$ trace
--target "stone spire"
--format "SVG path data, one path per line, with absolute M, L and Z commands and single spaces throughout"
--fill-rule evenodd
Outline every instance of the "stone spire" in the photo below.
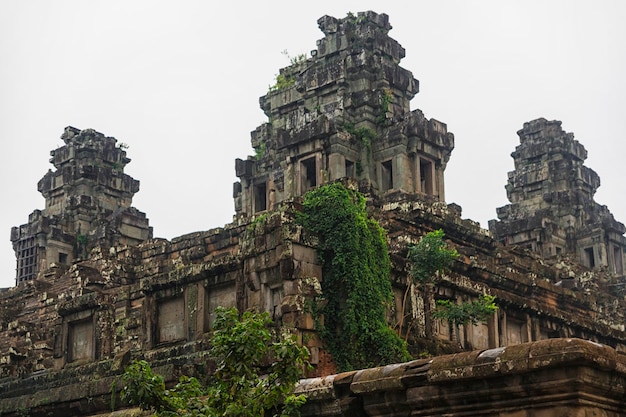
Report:
M 132 197 L 139 189 L 139 182 L 123 172 L 124 168 L 130 161 L 122 144 L 116 145 L 117 140 L 90 129 L 81 130 L 68 126 L 61 137 L 65 145 L 51 152 L 51 161 L 56 171 L 49 170 L 38 183 L 38 189 L 45 198 L 45 209 L 34 211 L 29 217 L 29 223 L 11 229 L 11 239 L 17 257 L 16 284 L 36 278 L 37 274 L 53 264 L 68 264 L 87 255 L 87 251 L 95 245 L 136 244 L 151 237 L 152 232 L 145 214 L 131 207 Z
M 517 133 L 521 141 L 512 154 L 515 170 L 509 173 L 506 188 L 509 204 L 496 210 L 500 221 L 491 220 L 490 227 L 496 238 L 505 244 L 525 247 L 546 257 L 562 254 L 573 255 L 590 268 L 606 266 L 616 275 L 623 275 L 624 255 L 626 240 L 623 235 L 626 230 L 623 224 L 615 220 L 608 208 L 595 202 L 593 197 L 601 181 L 597 173 L 583 164 L 588 155 L 583 145 L 574 139 L 574 135 L 562 130 L 560 121 L 551 121 L 541 118 L 526 123 Z
M 327 15 L 319 19 L 318 24 L 325 36 L 317 42 L 317 48 L 310 54 L 292 58 L 292 65 L 282 69 L 266 95 L 260 98 L 260 105 L 270 120 L 252 132 L 252 144 L 257 156 L 236 160 L 236 173 L 240 180 L 234 187 L 235 208 L 238 214 L 249 215 L 269 209 L 281 201 L 302 195 L 309 189 L 330 181 L 346 177 L 355 178 L 379 196 L 391 191 L 423 195 L 440 202 L 445 199 L 443 173 L 454 144 L 454 138 L 443 122 L 426 119 L 420 110 L 410 111 L 410 101 L 418 91 L 419 83 L 410 72 L 399 65 L 406 52 L 398 42 L 388 36 L 391 27 L 387 15 L 369 11 L 339 19 Z

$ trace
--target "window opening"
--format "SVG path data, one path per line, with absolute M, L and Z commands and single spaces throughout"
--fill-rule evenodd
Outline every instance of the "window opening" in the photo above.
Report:
M 308 190 L 317 186 L 317 176 L 316 163 L 315 156 L 301 161 L 301 182 L 302 194 Z
M 429 195 L 433 195 L 433 183 L 432 166 L 432 162 L 426 160 L 420 159 L 420 191 L 425 194 Z
M 391 160 L 381 163 L 381 176 L 382 184 L 381 182 L 383 192 L 387 191 L 393 188 L 393 174 L 392 161 Z
M 261 184 L 255 185 L 254 190 L 254 196 L 255 212 L 263 211 L 267 209 L 267 186 L 265 182 Z
M 351 161 L 346 159 L 345 162 L 345 176 L 350 178 L 354 178 L 355 176 L 355 166 L 354 162 Z
M 35 276 L 37 272 L 36 268 L 37 260 L 37 251 L 35 245 L 35 237 L 30 237 L 20 240 L 17 244 L 17 262 L 16 280 L 18 284 L 25 281 L 32 280 Z
M 594 268 L 595 266 L 595 261 L 593 247 L 589 247 L 591 248 L 586 248 L 584 249 L 585 261 L 586 265 L 590 268 Z
M 614 273 L 620 276 L 623 272 L 623 268 L 622 251 L 620 247 L 614 247 Z

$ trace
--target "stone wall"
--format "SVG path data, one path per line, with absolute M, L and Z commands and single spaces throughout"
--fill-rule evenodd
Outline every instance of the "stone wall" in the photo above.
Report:
M 109 385 L 131 358 L 145 357 L 172 382 L 183 373 L 204 373 L 210 360 L 206 353 L 212 312 L 218 304 L 269 311 L 277 322 L 297 328 L 301 342 L 309 347 L 315 367 L 312 377 L 333 374 L 333 364 L 315 333 L 314 321 L 305 308 L 305 299 L 319 293 L 321 276 L 313 239 L 294 223 L 295 204 L 283 204 L 280 208 L 250 222 L 187 235 L 171 240 L 151 240 L 135 247 L 119 246 L 103 250 L 95 249 L 88 260 L 76 263 L 66 270 L 51 270 L 45 277 L 0 293 L 0 308 L 5 318 L 0 329 L 2 412 L 9 415 L 20 407 L 41 410 L 64 410 L 62 415 L 79 415 L 106 410 Z M 397 306 L 406 287 L 405 247 L 429 229 L 443 228 L 450 243 L 463 255 L 430 294 L 416 294 L 427 307 L 437 298 L 471 300 L 484 293 L 496 295 L 499 311 L 484 325 L 460 328 L 461 340 L 455 340 L 453 330 L 424 313 L 416 317 L 424 333 L 414 340 L 421 352 L 441 353 L 447 349 L 496 349 L 556 337 L 581 337 L 625 351 L 622 300 L 605 292 L 600 277 L 591 282 L 597 287 L 570 289 L 557 284 L 562 269 L 576 266 L 563 264 L 561 270 L 532 254 L 501 246 L 475 223 L 458 217 L 458 208 L 409 197 L 397 196 L 383 200 L 371 199 L 370 210 L 388 231 Z M 82 405 L 72 412 L 73 403 L 85 401 L 85 382 L 92 379 L 95 371 L 101 380 L 93 390 L 94 405 Z M 57 387 L 58 397 L 48 395 Z M 392 326 L 400 313 L 396 308 Z
M 258 156 L 236 161 L 235 221 L 225 227 L 187 234 L 171 240 L 152 239 L 145 215 L 129 206 L 138 184 L 118 171 L 129 161 L 114 140 L 92 130 L 66 129 L 66 145 L 53 153 L 58 173 L 47 174 L 40 186 L 51 211 L 33 212 L 28 224 L 14 230 L 17 259 L 33 261 L 37 269 L 15 287 L 0 292 L 0 414 L 4 416 L 81 416 L 107 412 L 110 408 L 110 387 L 133 358 L 144 358 L 171 384 L 182 374 L 201 375 L 213 371 L 208 349 L 213 314 L 217 305 L 269 312 L 278 325 L 290 326 L 310 352 L 313 369 L 300 388 L 311 395 L 305 415 L 451 415 L 535 416 L 592 414 L 616 417 L 623 408 L 624 366 L 621 354 L 626 350 L 624 300 L 615 264 L 592 266 L 579 262 L 588 240 L 605 236 L 593 245 L 593 255 L 622 248 L 624 227 L 591 199 L 597 183 L 591 171 L 582 167 L 584 148 L 559 129 L 560 124 L 541 119 L 524 126 L 509 187 L 512 206 L 500 210 L 495 237 L 472 220 L 462 220 L 462 207 L 444 202 L 443 172 L 455 142 L 446 125 L 409 108 L 409 101 L 418 90 L 417 80 L 398 64 L 405 52 L 389 35 L 388 16 L 369 12 L 341 19 L 325 16 L 318 22 L 325 35 L 312 55 L 281 71 L 284 80 L 260 100 L 270 120 L 251 134 Z M 392 264 L 393 304 L 389 310 L 389 325 L 407 335 L 416 362 L 339 375 L 318 334 L 306 301 L 320 294 L 323 278 L 314 238 L 294 221 L 306 189 L 339 180 L 367 195 L 368 211 L 386 230 Z M 407 248 L 427 232 L 442 228 L 448 244 L 461 254 L 448 273 L 438 275 L 434 285 L 408 292 Z M 454 327 L 431 316 L 438 299 L 469 303 L 484 294 L 494 295 L 499 310 L 484 323 Z M 554 141 L 582 181 L 569 181 L 557 170 L 543 172 L 544 141 Z M 575 197 L 584 203 L 577 221 L 590 227 L 570 236 L 560 222 L 568 219 L 570 206 L 554 204 L 556 196 L 563 203 Z M 72 180 L 109 186 L 117 199 L 101 198 L 95 186 L 67 196 L 61 184 Z M 521 244 L 526 237 L 546 249 L 560 239 L 562 230 L 577 250 L 549 254 Z M 561 180 L 558 190 L 550 188 L 552 177 Z M 44 252 L 58 260 L 40 262 Z M 77 161 L 78 170 L 73 170 L 68 161 Z M 456 356 L 433 357 L 455 351 Z

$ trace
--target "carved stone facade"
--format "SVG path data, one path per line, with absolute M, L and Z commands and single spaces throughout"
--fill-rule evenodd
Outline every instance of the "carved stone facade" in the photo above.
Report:
M 11 229 L 11 239 L 16 256 L 16 284 L 35 279 L 39 273 L 54 265 L 69 266 L 73 261 L 86 258 L 89 250 L 99 244 L 137 244 L 152 237 L 152 231 L 144 214 L 131 206 L 132 197 L 139 189 L 139 182 L 124 173 L 124 166 L 130 162 L 122 145 L 117 147 L 115 138 L 107 137 L 92 129 L 81 130 L 68 126 L 61 137 L 65 145 L 51 152 L 51 162 L 57 171 L 49 170 L 38 183 L 38 189 L 45 198 L 45 210 L 34 210 L 26 224 Z
M 433 119 L 427 120 L 420 110 L 410 111 L 410 101 L 418 91 L 419 83 L 410 72 L 398 65 L 406 51 L 387 34 L 391 28 L 386 14 L 366 13 L 342 19 L 325 16 L 317 21 L 324 35 L 309 58 L 294 59 L 294 64 L 281 70 L 276 84 L 259 102 L 269 121 L 252 132 L 252 144 L 257 152 L 256 156 L 236 161 L 236 174 L 242 180 L 234 185 L 236 213 L 250 215 L 274 208 L 275 204 L 302 195 L 308 190 L 323 183 L 345 177 L 355 178 L 380 195 L 395 190 L 432 196 L 435 200 L 444 201 L 444 171 L 454 145 L 454 139 L 445 124 Z
M 606 268 L 617 277 L 624 276 L 625 255 L 626 249 L 625 226 L 614 219 L 608 208 L 595 202 L 593 197 L 600 184 L 600 179 L 596 172 L 584 165 L 587 153 L 583 145 L 574 139 L 574 135 L 562 130 L 560 121 L 549 121 L 542 118 L 525 123 L 522 129 L 517 132 L 521 143 L 512 154 L 516 169 L 510 173 L 506 189 L 510 204 L 497 209 L 499 221 L 490 221 L 490 228 L 496 238 L 504 244 L 524 247 L 545 257 L 564 255 L 572 256 L 590 269 Z
M 119 171 L 128 160 L 116 141 L 90 130 L 66 129 L 66 145 L 53 153 L 56 172 L 47 174 L 39 185 L 48 203 L 38 219 L 23 227 L 23 236 L 38 239 L 37 274 L 0 293 L 0 410 L 3 416 L 76 416 L 101 414 L 110 409 L 110 387 L 132 358 L 144 358 L 172 384 L 181 374 L 199 374 L 211 371 L 212 361 L 207 354 L 214 309 L 219 306 L 268 311 L 277 323 L 294 328 L 302 344 L 308 347 L 314 369 L 300 387 L 310 397 L 303 416 L 491 415 L 496 416 L 598 415 L 616 417 L 625 411 L 626 343 L 624 296 L 615 290 L 620 275 L 609 268 L 591 268 L 567 257 L 542 253 L 548 247 L 573 248 L 553 237 L 526 251 L 519 239 L 505 244 L 471 220 L 461 220 L 461 207 L 444 203 L 443 172 L 454 144 L 443 123 L 425 119 L 419 110 L 409 111 L 408 102 L 417 91 L 417 81 L 398 65 L 404 51 L 387 34 L 390 28 L 386 15 L 369 12 L 340 19 L 325 16 L 318 21 L 325 35 L 311 57 L 281 71 L 282 78 L 260 102 L 271 121 L 251 133 L 258 156 L 235 162 L 240 182 L 235 185 L 236 220 L 222 228 L 188 234 L 171 240 L 151 239 L 146 217 L 130 208 L 130 200 L 139 184 Z M 367 194 L 368 211 L 387 231 L 395 299 L 388 316 L 393 327 L 408 313 L 413 325 L 410 339 L 415 356 L 475 350 L 334 376 L 334 364 L 317 335 L 306 301 L 321 292 L 322 272 L 313 238 L 294 222 L 305 190 L 337 179 Z M 508 227 L 506 221 L 532 219 L 533 213 L 564 206 L 552 216 L 559 225 L 566 200 L 576 197 L 583 207 L 573 213 L 579 232 L 577 246 L 588 236 L 611 232 L 610 242 L 621 247 L 620 226 L 590 199 L 600 182 L 583 164 L 584 149 L 553 122 L 531 121 L 525 135 L 539 134 L 534 140 L 524 138 L 513 157 L 536 154 L 548 161 L 538 149 L 548 147 L 558 169 L 545 173 L 526 156 L 530 168 L 509 175 L 511 206 L 493 227 L 514 236 L 537 229 Z M 451 270 L 427 291 L 417 291 L 403 304 L 408 282 L 407 247 L 428 231 L 443 229 L 448 243 L 460 253 Z M 483 324 L 454 327 L 431 317 L 437 300 L 473 301 L 483 294 L 495 295 L 499 310 Z M 69 251 L 65 264 L 59 261 L 59 248 Z M 538 151 L 523 151 L 532 142 Z

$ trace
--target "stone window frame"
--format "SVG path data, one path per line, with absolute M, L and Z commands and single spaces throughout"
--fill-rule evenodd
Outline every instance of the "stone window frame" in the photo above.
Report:
M 382 194 L 386 192 L 394 189 L 394 163 L 393 158 L 391 158 L 380 162 L 380 188 Z
M 276 282 L 272 283 L 264 284 L 264 311 L 267 311 L 272 319 L 276 322 L 280 321 L 282 319 L 282 315 L 281 306 L 285 296 L 285 291 L 283 282 Z
M 417 159 L 418 187 L 418 192 L 422 194 L 430 196 L 434 196 L 437 194 L 436 189 L 436 168 L 435 161 L 429 158 L 424 157 L 420 155 Z M 426 172 L 426 168 L 428 168 L 428 172 Z
M 253 184 L 252 189 L 252 195 L 253 213 L 260 213 L 268 210 L 268 206 L 269 199 L 268 190 L 268 186 L 267 181 L 264 180 Z
M 298 192 L 301 196 L 308 191 L 315 188 L 320 184 L 320 180 L 318 177 L 320 169 L 318 165 L 318 158 L 317 154 L 313 154 L 300 158 L 298 161 L 297 169 L 298 175 L 298 181 L 297 183 L 299 188 Z M 311 183 L 306 183 L 311 180 Z
M 185 343 L 190 340 L 190 336 L 188 326 L 188 304 L 186 287 L 175 287 L 153 292 L 146 295 L 144 313 L 145 326 L 146 332 L 144 340 L 148 349 L 182 343 Z M 159 307 L 159 303 L 177 298 L 178 297 L 183 297 L 183 316 L 184 338 L 170 341 L 161 342 L 159 339 L 158 321 Z
M 581 251 L 583 263 L 586 266 L 590 269 L 595 269 L 598 264 L 596 258 L 596 253 L 594 245 L 593 245 L 581 248 Z
M 204 293 L 203 297 L 204 299 L 203 308 L 202 306 L 203 311 L 202 315 L 199 315 L 198 319 L 202 321 L 199 327 L 201 328 L 203 333 L 211 332 L 215 308 L 211 309 L 211 296 L 213 292 L 225 289 L 231 289 L 235 295 L 234 300 L 234 306 L 227 306 L 227 308 L 233 307 L 237 307 L 237 285 L 235 280 L 229 280 L 225 282 L 213 282 L 211 279 L 211 283 L 207 282 L 203 285 L 201 287 Z M 224 305 L 218 304 L 215 307 Z
M 511 341 L 509 339 L 508 327 L 509 321 L 521 323 L 521 327 L 520 331 L 526 333 L 520 333 L 521 340 L 519 344 L 533 341 L 533 327 L 530 315 L 526 312 L 511 312 L 500 307 L 498 310 L 498 318 L 499 346 L 507 346 L 511 345 Z
M 86 309 L 88 310 L 77 311 L 63 316 L 60 334 L 61 344 L 61 355 L 63 365 L 70 364 L 82 364 L 82 363 L 95 361 L 99 359 L 98 349 L 99 345 L 99 341 L 97 336 L 98 332 L 96 331 L 98 319 L 97 312 L 93 309 Z M 93 328 L 92 341 L 93 351 L 91 357 L 87 358 L 80 358 L 75 360 L 71 357 L 71 353 L 70 349 L 71 343 L 70 339 L 72 335 L 72 326 L 83 322 L 91 322 Z
M 16 245 L 17 249 L 16 250 L 16 282 L 17 284 L 31 280 L 35 278 L 38 272 L 39 250 L 34 236 L 29 236 L 19 240 Z
M 156 324 L 154 336 L 154 345 L 158 346 L 176 344 L 182 342 L 189 341 L 188 322 L 186 300 L 184 293 L 172 296 L 158 299 L 155 304 L 156 309 L 155 314 L 155 324 Z M 178 313 L 182 315 L 182 336 L 176 338 L 164 340 L 162 338 L 162 331 L 161 314 L 160 312 L 163 305 L 172 303 L 174 301 L 181 304 L 182 311 Z

